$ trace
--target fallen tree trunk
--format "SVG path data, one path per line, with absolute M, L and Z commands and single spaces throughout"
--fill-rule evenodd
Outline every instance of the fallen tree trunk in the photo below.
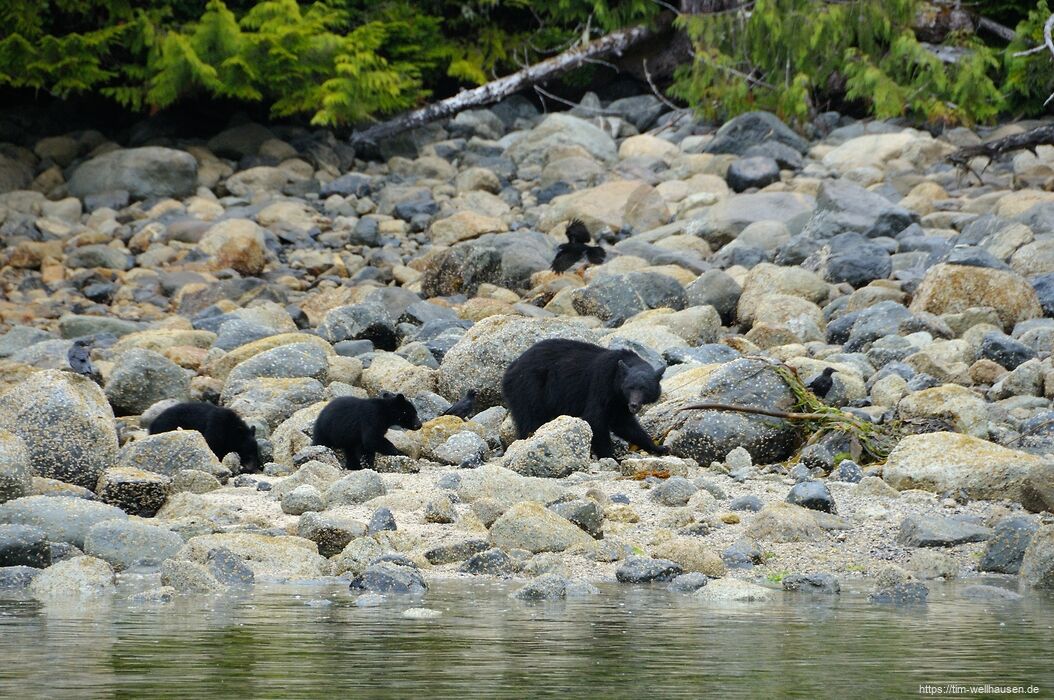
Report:
M 959 149 L 947 157 L 948 161 L 961 169 L 971 173 L 982 183 L 981 175 L 972 168 L 971 161 L 977 157 L 987 157 L 990 163 L 997 157 L 1003 154 L 1020 150 L 1027 150 L 1035 154 L 1037 147 L 1041 145 L 1054 145 L 1054 126 L 1047 125 L 1021 133 L 973 146 L 966 146 Z M 987 168 L 987 163 L 982 170 L 982 174 Z
M 583 46 L 573 48 L 558 55 L 478 87 L 463 91 L 456 95 L 352 134 L 351 143 L 371 143 L 458 113 L 464 110 L 482 106 L 496 102 L 527 87 L 543 83 L 579 67 L 587 62 L 610 55 L 618 55 L 667 29 L 671 21 L 670 16 L 664 16 L 654 28 L 640 26 L 614 32 Z

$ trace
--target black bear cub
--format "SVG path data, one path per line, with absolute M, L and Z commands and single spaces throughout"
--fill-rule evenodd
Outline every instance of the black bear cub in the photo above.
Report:
M 395 425 L 412 430 L 421 429 L 421 424 L 414 406 L 403 394 L 382 392 L 378 398 L 362 399 L 351 397 L 340 397 L 327 404 L 316 420 L 313 432 L 313 444 L 344 450 L 347 469 L 360 469 L 364 461 L 367 468 L 373 468 L 376 454 L 397 455 L 403 454 L 385 437 L 386 430 Z
M 260 464 L 259 448 L 255 437 L 255 428 L 250 427 L 232 410 L 203 402 L 183 402 L 170 407 L 158 415 L 149 426 L 148 434 L 156 434 L 175 430 L 179 428 L 200 432 L 215 455 L 221 460 L 230 452 L 237 452 L 244 472 L 253 471 L 259 468 Z
M 589 423 L 593 433 L 592 448 L 598 458 L 614 457 L 610 432 L 652 453 L 666 454 L 666 448 L 655 444 L 633 415 L 644 405 L 659 399 L 661 370 L 657 372 L 646 362 L 630 350 L 609 350 L 593 344 L 565 339 L 551 339 L 536 343 L 509 365 L 503 377 L 502 390 L 520 438 L 525 438 L 545 423 L 561 415 L 579 417 Z

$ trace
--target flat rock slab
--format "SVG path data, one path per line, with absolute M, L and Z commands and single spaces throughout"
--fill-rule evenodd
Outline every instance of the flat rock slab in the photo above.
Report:
M 936 516 L 924 516 L 912 515 L 902 521 L 897 540 L 899 544 L 912 547 L 949 547 L 967 543 L 984 541 L 991 537 L 993 531 L 989 528 L 955 519 Z

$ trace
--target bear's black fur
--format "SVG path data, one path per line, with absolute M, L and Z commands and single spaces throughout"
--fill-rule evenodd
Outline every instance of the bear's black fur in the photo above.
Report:
M 593 433 L 592 448 L 598 458 L 614 457 L 610 432 L 652 453 L 665 454 L 666 448 L 656 445 L 634 417 L 643 405 L 656 401 L 660 394 L 659 373 L 631 350 L 609 350 L 589 343 L 563 339 L 551 339 L 536 343 L 509 365 L 503 377 L 502 391 L 515 423 L 520 438 L 527 437 L 543 424 L 561 415 L 579 417 L 589 423 Z
M 163 411 L 151 422 L 148 432 L 154 434 L 176 430 L 178 428 L 200 432 L 215 455 L 221 460 L 230 452 L 236 452 L 240 459 L 243 472 L 256 471 L 260 466 L 260 456 L 254 428 L 250 427 L 232 410 L 204 402 L 182 402 Z
M 336 398 L 323 408 L 315 422 L 313 433 L 313 444 L 344 450 L 347 469 L 360 469 L 364 460 L 367 468 L 373 468 L 376 452 L 386 455 L 398 455 L 402 454 L 384 435 L 393 424 L 412 430 L 421 429 L 421 424 L 414 406 L 404 395 L 383 391 L 378 398 L 362 399 L 351 397 Z

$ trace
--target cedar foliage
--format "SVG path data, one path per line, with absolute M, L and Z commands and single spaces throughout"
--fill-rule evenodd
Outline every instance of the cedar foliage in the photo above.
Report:
M 871 114 L 882 119 L 903 116 L 931 123 L 970 123 L 990 120 L 1003 110 L 1006 100 L 997 85 L 1000 64 L 997 51 L 970 37 L 951 37 L 950 42 L 962 49 L 956 63 L 945 62 L 916 39 L 911 26 L 919 5 L 918 0 L 855 0 L 837 3 L 820 0 L 756 0 L 751 9 L 685 17 L 680 20 L 696 47 L 693 62 L 679 71 L 673 91 L 711 118 L 724 118 L 749 109 L 768 109 L 791 121 L 802 121 L 827 103 L 832 94 L 863 102 Z
M 670 5 L 694 6 L 692 2 L 641 0 L 273 0 L 111 0 L 3 0 L 0 11 L 0 86 L 54 95 L 101 94 L 134 111 L 155 111 L 187 99 L 218 98 L 265 104 L 274 117 L 303 116 L 320 125 L 354 124 L 419 105 L 433 96 L 482 83 L 614 29 L 649 22 Z M 1015 58 L 1012 53 L 1040 42 L 1048 1 L 996 0 L 971 4 L 971 9 L 1017 25 L 1018 38 L 1008 47 L 987 45 L 974 36 L 949 37 L 958 60 L 946 63 L 915 38 L 910 25 L 920 0 L 755 0 L 715 14 L 683 17 L 677 21 L 694 42 L 695 57 L 679 70 L 670 92 L 712 119 L 722 119 L 750 109 L 768 109 L 791 121 L 803 121 L 835 100 L 847 99 L 880 118 L 899 116 L 936 124 L 987 122 L 1002 114 L 1038 113 L 1054 86 L 1054 64 L 1047 53 Z

